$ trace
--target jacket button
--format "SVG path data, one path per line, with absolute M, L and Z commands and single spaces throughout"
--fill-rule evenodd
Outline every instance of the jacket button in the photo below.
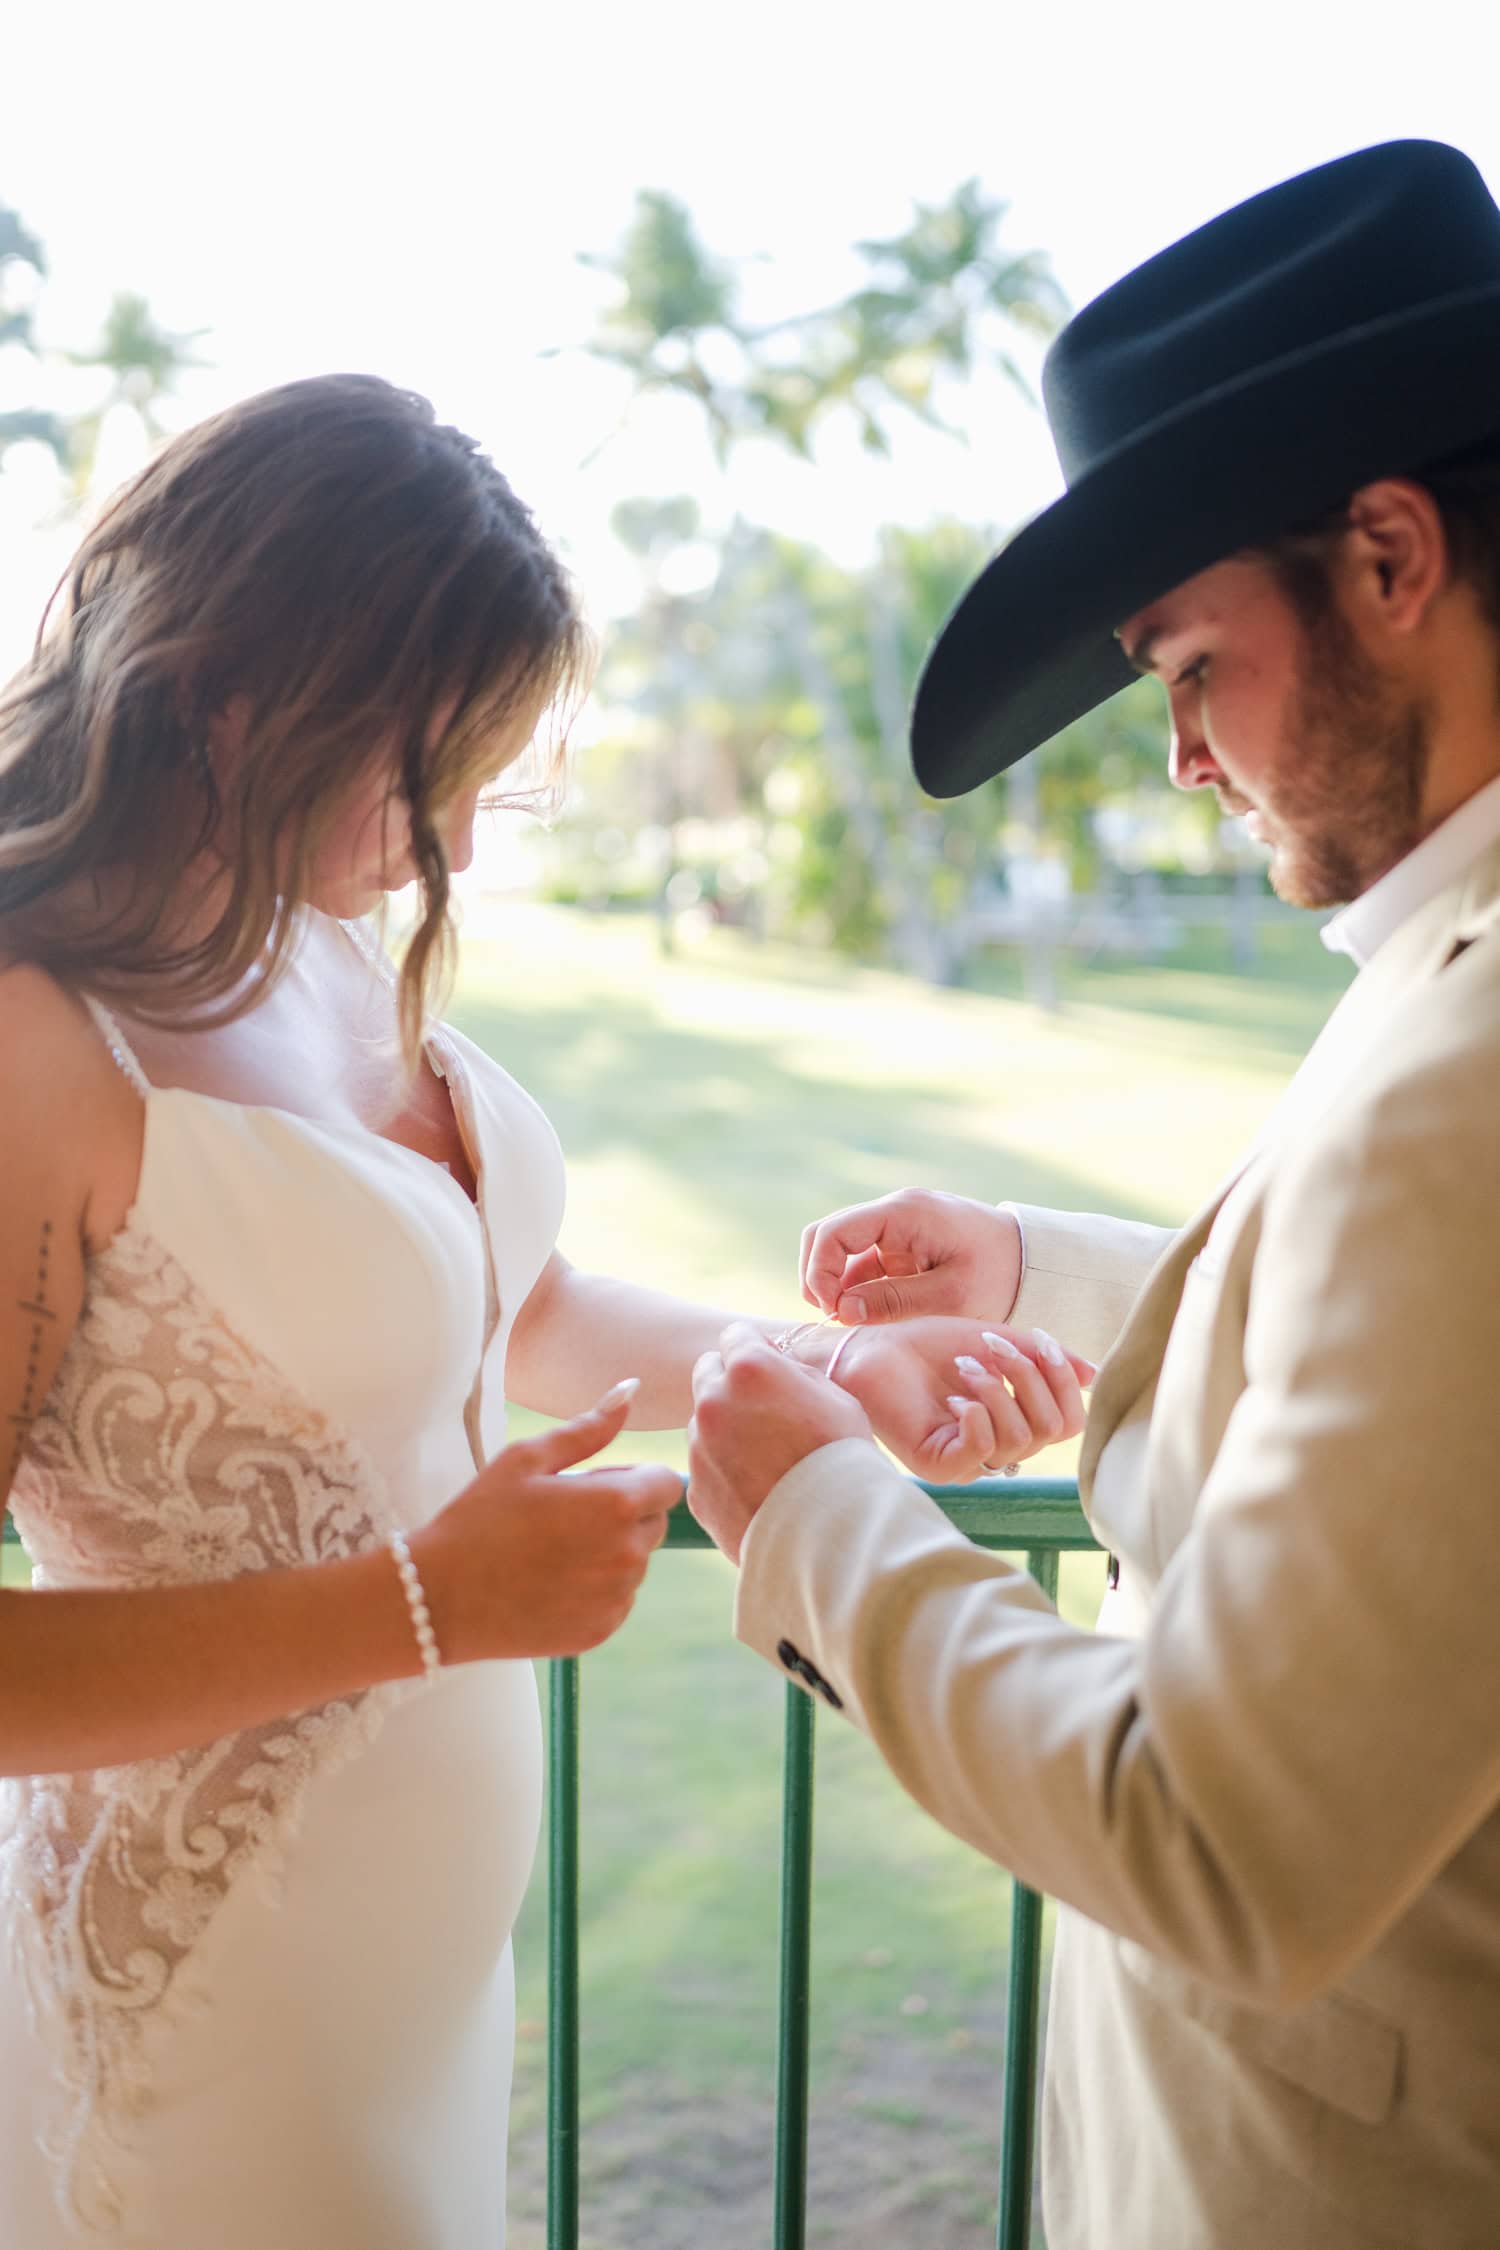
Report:
M 796 1673 L 800 1673 L 804 1661 L 800 1653 L 789 1640 L 783 1639 L 778 1643 L 776 1652 L 779 1659 L 787 1669 Z
M 843 1699 L 826 1679 L 819 1675 L 815 1684 L 819 1692 L 831 1708 L 838 1710 L 843 1709 Z

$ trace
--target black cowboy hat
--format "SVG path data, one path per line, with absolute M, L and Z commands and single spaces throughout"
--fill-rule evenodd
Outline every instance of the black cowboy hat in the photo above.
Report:
M 1440 143 L 1404 140 L 1361 151 L 1296 177 L 1232 209 L 1125 276 L 1076 315 L 1049 350 L 1042 387 L 1068 492 L 1014 536 L 963 597 L 937 639 L 919 683 L 911 725 L 914 771 L 929 794 L 952 797 L 995 775 L 1117 691 L 1133 676 L 1113 632 L 1118 624 L 1201 569 L 1330 508 L 1365 481 L 1420 469 L 1500 432 L 1500 212 L 1470 159 Z

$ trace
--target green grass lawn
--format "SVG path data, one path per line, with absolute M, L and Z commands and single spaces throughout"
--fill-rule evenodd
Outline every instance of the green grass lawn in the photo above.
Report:
M 717 932 L 664 960 L 647 921 L 517 905 L 467 940 L 454 1018 L 543 1102 L 570 1159 L 564 1249 L 574 1261 L 737 1308 L 797 1317 L 796 1249 L 803 1224 L 842 1204 L 911 1183 L 1177 1222 L 1253 1136 L 1346 979 L 1311 928 L 1272 933 L 1264 975 L 1237 978 L 1211 956 L 1163 968 L 1072 969 L 1061 1015 L 1043 1019 L 1014 997 L 1003 961 L 984 992 L 942 990 Z M 626 1630 L 584 1664 L 583 1979 L 585 2244 L 686 2250 L 712 2232 L 718 2250 L 768 2243 L 781 1680 L 728 1636 L 732 1573 L 716 1556 L 661 1555 Z M 810 2239 L 950 2250 L 992 2239 L 1008 1882 L 912 1808 L 853 1730 L 829 1720 L 819 1726 Z M 517 1938 L 521 2028 L 512 2145 L 513 2250 L 542 2242 L 544 2061 L 544 1885 L 539 1871 Z M 1063 1609 L 1087 1624 L 1101 1589 L 1097 1557 L 1064 1563 Z M 681 1462 L 681 1440 L 669 1435 L 628 1439 L 622 1451 Z
M 913 1182 L 1174 1222 L 1186 1215 L 1255 1133 L 1347 977 L 1307 926 L 1268 933 L 1262 974 L 1236 978 L 1210 942 L 1168 967 L 1068 967 L 1061 1015 L 1042 1018 L 1020 1001 L 1014 961 L 987 963 L 977 991 L 944 991 L 718 931 L 664 960 L 648 921 L 518 905 L 493 913 L 468 941 L 453 1017 L 543 1102 L 567 1149 L 571 1190 L 562 1246 L 574 1261 L 736 1308 L 800 1317 L 795 1258 L 802 1225 L 837 1206 Z M 716 1555 L 659 1556 L 627 1629 L 583 1665 L 583 2242 L 588 2250 L 763 2250 L 770 2239 L 770 2157 L 774 2074 L 781 1679 L 729 1637 L 732 1572 Z M 1009 1886 L 1005 1877 L 942 1833 L 901 1795 L 861 1736 L 825 1714 L 818 1731 L 809 2240 L 882 2249 L 973 2250 L 993 2237 Z M 544 2205 L 545 1867 L 540 1867 L 517 1934 L 520 2033 L 512 2134 L 512 2250 L 538 2250 Z M 1087 1625 L 1102 1589 L 1098 1557 L 1064 1560 L 1062 1609 Z M 628 1438 L 621 1452 L 682 1462 L 678 1435 Z M 4 1576 L 16 1582 L 24 1560 L 7 1549 Z M 1069 1451 L 1037 1465 L 1069 1471 Z

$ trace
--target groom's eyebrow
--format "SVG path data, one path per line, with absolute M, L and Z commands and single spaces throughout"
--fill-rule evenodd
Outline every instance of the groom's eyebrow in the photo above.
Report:
M 1121 645 L 1126 658 L 1133 668 L 1143 674 L 1149 674 L 1155 670 L 1155 650 L 1162 636 L 1159 628 L 1145 632 L 1133 645 L 1121 641 Z

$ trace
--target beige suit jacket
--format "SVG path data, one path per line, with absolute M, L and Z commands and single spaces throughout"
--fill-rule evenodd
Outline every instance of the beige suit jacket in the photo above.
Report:
M 1027 1211 L 1028 1271 L 1015 1312 L 1092 1351 L 1121 1329 L 1097 1381 L 1080 1480 L 1099 1538 L 1122 1559 L 1122 1587 L 1092 1636 L 1065 1625 L 1028 1576 L 970 1545 L 871 1445 L 846 1440 L 814 1454 L 776 1487 L 745 1542 L 736 1630 L 773 1662 L 786 1642 L 826 1679 L 914 1797 L 955 1833 L 1063 1903 L 1049 2033 L 1043 2184 L 1050 2250 L 1374 2250 L 1497 2250 L 1500 2216 L 1500 849 L 1390 937 L 1341 1003 L 1245 1166 L 1180 1235 Z

